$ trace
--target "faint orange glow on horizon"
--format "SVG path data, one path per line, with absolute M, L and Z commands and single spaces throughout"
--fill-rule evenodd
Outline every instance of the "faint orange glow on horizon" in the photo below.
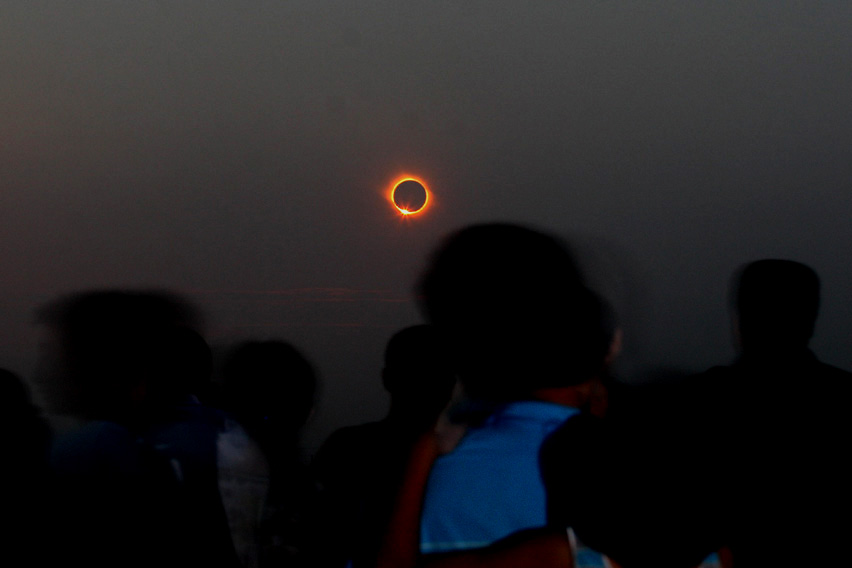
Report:
M 391 184 L 387 193 L 388 199 L 396 210 L 404 217 L 420 214 L 425 211 L 431 200 L 431 193 L 426 183 L 421 178 L 409 175 L 405 175 L 398 178 Z M 400 207 L 396 203 L 394 199 L 395 192 L 399 185 L 407 181 L 413 181 L 420 185 L 423 189 L 425 193 L 425 199 L 422 206 L 418 209 L 413 211 Z

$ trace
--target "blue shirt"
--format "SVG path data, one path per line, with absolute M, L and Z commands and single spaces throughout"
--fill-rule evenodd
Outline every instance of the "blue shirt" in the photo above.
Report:
M 437 459 L 427 484 L 421 523 L 421 552 L 430 553 L 481 547 L 522 529 L 544 526 L 546 522 L 546 500 L 538 460 L 539 449 L 545 438 L 569 418 L 578 413 L 578 409 L 541 401 L 518 401 L 501 406 L 479 427 L 470 430 L 462 439 L 454 451 Z

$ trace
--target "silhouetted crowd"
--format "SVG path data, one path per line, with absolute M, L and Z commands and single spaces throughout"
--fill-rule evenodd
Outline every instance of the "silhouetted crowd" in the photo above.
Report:
M 3 486 L 4 546 L 7 565 L 138 566 L 401 568 L 420 566 L 654 567 L 811 566 L 838 564 L 850 539 L 848 373 L 820 362 L 808 348 L 819 310 L 820 281 L 813 269 L 791 260 L 765 259 L 746 264 L 735 276 L 731 302 L 739 354 L 734 363 L 665 384 L 634 385 L 609 373 L 623 340 L 614 311 L 604 298 L 589 288 L 569 249 L 552 236 L 508 223 L 470 226 L 450 236 L 433 254 L 415 289 L 426 323 L 401 330 L 389 338 L 381 379 L 392 403 L 384 420 L 336 430 L 309 461 L 301 452 L 299 434 L 315 406 L 317 380 L 311 363 L 285 341 L 254 341 L 235 346 L 217 370 L 194 307 L 172 294 L 127 290 L 85 292 L 58 299 L 36 314 L 51 338 L 39 365 L 57 399 L 49 420 L 33 403 L 23 380 L 8 371 L 0 372 L 0 416 L 4 449 Z

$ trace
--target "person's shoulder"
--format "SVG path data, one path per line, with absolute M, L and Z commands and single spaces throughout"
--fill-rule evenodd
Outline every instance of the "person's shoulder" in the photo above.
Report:
M 360 461 L 367 458 L 377 444 L 382 430 L 379 422 L 372 422 L 363 424 L 343 427 L 332 432 L 321 445 L 311 461 L 311 467 L 319 476 L 328 475 L 334 475 L 338 468 L 351 465 L 355 461 Z
M 541 443 L 543 437 L 549 434 L 571 417 L 579 413 L 579 409 L 559 403 L 539 400 L 519 400 L 506 403 L 497 408 L 482 424 L 471 428 L 466 436 L 472 441 L 479 441 L 483 440 L 490 444 L 492 440 L 499 445 L 512 444 L 519 444 L 523 445 Z
M 132 473 L 140 469 L 141 457 L 140 447 L 136 437 L 127 427 L 116 422 L 104 420 L 93 420 L 81 425 L 75 429 L 56 437 L 50 450 L 50 462 L 54 470 L 62 474 L 83 474 Z
M 459 441 L 451 451 L 438 457 L 432 469 L 432 477 L 453 479 L 467 471 L 479 471 L 481 475 L 488 475 L 487 469 L 494 473 L 509 457 L 517 455 L 515 449 L 518 445 L 518 435 L 517 428 L 507 427 L 498 411 L 476 426 L 468 428 Z
M 355 451 L 366 443 L 369 443 L 382 434 L 382 429 L 379 422 L 371 422 L 362 424 L 342 427 L 332 432 L 321 446 L 318 453 L 345 453 L 348 451 Z
M 693 390 L 698 390 L 710 388 L 717 388 L 721 386 L 726 386 L 730 383 L 740 381 L 745 371 L 742 366 L 735 363 L 730 365 L 718 365 L 711 367 L 704 371 L 697 373 L 685 378 L 683 382 L 685 388 Z
M 821 392 L 822 398 L 831 397 L 834 404 L 846 404 L 847 396 L 852 388 L 852 374 L 848 371 L 824 362 L 817 358 L 812 352 L 808 351 L 807 356 L 802 358 L 803 362 L 794 371 L 800 380 L 806 381 L 808 388 Z
M 852 373 L 840 368 L 824 363 L 819 362 L 817 365 L 816 381 L 809 381 L 816 394 L 824 401 L 825 407 L 841 413 L 846 416 L 847 412 L 849 396 L 852 392 Z
M 580 413 L 568 419 L 546 439 L 541 448 L 541 455 L 552 457 L 559 456 L 564 457 L 574 454 L 592 453 L 592 450 L 599 450 L 603 451 L 605 446 L 601 442 L 609 435 L 613 435 L 616 430 L 616 420 L 610 419 L 603 419 L 587 413 Z M 621 419 L 617 423 L 622 424 Z
M 834 380 L 846 384 L 852 384 L 852 372 L 847 371 L 838 367 L 818 361 L 817 366 L 821 375 L 830 380 Z

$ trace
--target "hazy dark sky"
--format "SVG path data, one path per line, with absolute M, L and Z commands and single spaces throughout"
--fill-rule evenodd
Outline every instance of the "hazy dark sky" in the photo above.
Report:
M 391 1 L 213 2 L 209 1 L 61 2 L 4 2 L 0 12 L 0 365 L 31 374 L 39 335 L 32 324 L 32 309 L 57 295 L 84 288 L 122 286 L 168 288 L 185 294 L 208 314 L 208 336 L 216 346 L 247 337 L 282 337 L 301 347 L 318 366 L 324 385 L 322 404 L 308 437 L 318 439 L 334 426 L 379 417 L 384 403 L 378 376 L 383 343 L 395 329 L 419 321 L 409 291 L 426 255 L 442 235 L 469 222 L 506 219 L 530 224 L 574 240 L 596 284 L 608 294 L 624 318 L 627 346 L 621 372 L 633 378 L 661 365 L 696 370 L 731 359 L 725 296 L 729 275 L 742 262 L 768 256 L 792 258 L 812 265 L 824 279 L 824 310 L 813 347 L 825 360 L 851 370 L 852 259 L 852 4 L 845 2 L 431 2 L 407 7 Z M 405 173 L 421 176 L 433 190 L 434 204 L 423 216 L 401 220 L 387 201 L 388 183 Z

